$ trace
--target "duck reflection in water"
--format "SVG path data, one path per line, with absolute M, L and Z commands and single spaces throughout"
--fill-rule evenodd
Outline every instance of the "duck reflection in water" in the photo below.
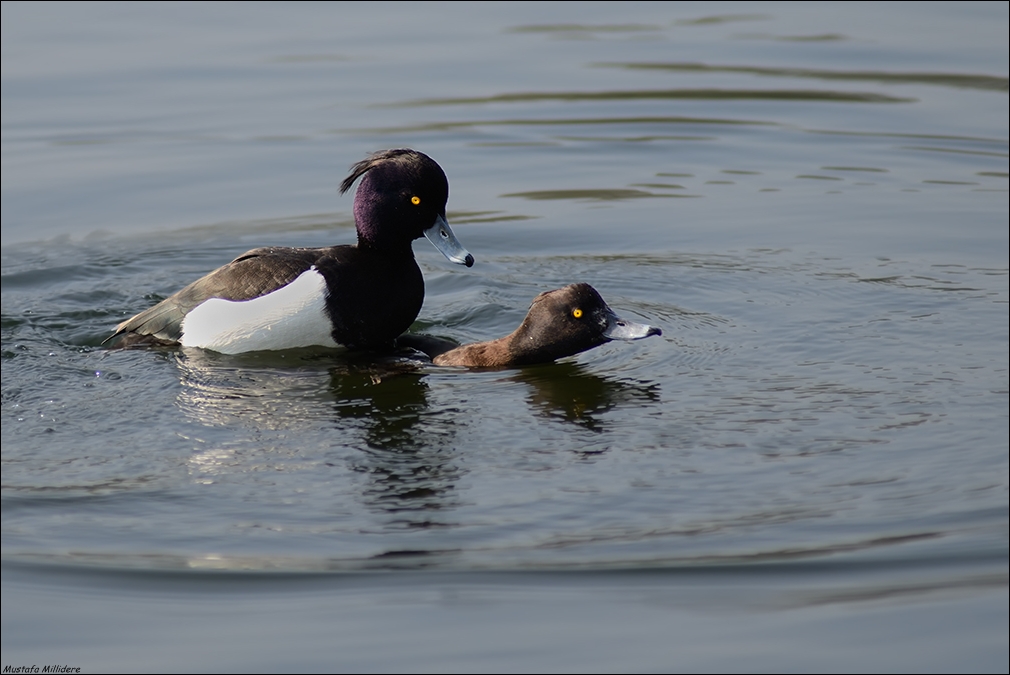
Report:
M 317 471 L 323 466 L 349 466 L 355 472 L 369 476 L 359 498 L 370 510 L 398 514 L 393 527 L 425 527 L 433 525 L 430 513 L 455 505 L 454 488 L 461 474 L 454 455 L 456 429 L 451 409 L 439 413 L 430 409 L 428 384 L 416 361 L 378 357 L 368 352 L 303 350 L 226 355 L 198 349 L 184 349 L 176 353 L 182 387 L 177 399 L 179 409 L 200 425 L 217 429 L 201 440 L 201 450 L 190 460 L 194 471 L 201 473 L 258 471 L 297 458 L 298 463 Z M 286 430 L 296 428 L 304 433 L 314 426 L 320 431 L 313 435 L 325 444 L 318 448 L 285 446 Z M 247 453 L 237 458 L 222 447 L 247 447 Z M 405 515 L 410 511 L 428 515 Z M 334 453 L 341 458 L 333 464 Z
M 430 516 L 417 513 L 436 511 L 453 506 L 457 502 L 452 490 L 462 474 L 455 461 L 456 431 L 450 418 L 430 408 L 425 375 L 409 363 L 380 363 L 364 369 L 332 368 L 330 386 L 342 433 L 349 428 L 357 428 L 363 436 L 363 452 L 351 462 L 352 470 L 369 475 L 368 486 L 363 489 L 363 498 L 372 507 L 385 512 L 402 514 L 400 524 L 404 527 L 426 527 L 435 525 Z
M 607 430 L 604 416 L 608 412 L 622 406 L 638 406 L 656 403 L 660 398 L 657 384 L 624 381 L 596 374 L 581 363 L 562 363 L 549 366 L 524 368 L 512 378 L 528 385 L 530 390 L 527 400 L 531 407 L 549 418 L 576 425 L 592 432 L 602 433 Z

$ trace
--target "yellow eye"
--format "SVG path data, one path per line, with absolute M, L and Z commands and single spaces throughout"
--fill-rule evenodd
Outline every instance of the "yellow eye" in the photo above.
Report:
M 583 314 L 582 310 L 577 308 L 578 309 L 573 310 L 572 315 L 573 313 L 574 318 L 579 319 Z
M 421 199 L 417 196 L 412 196 L 411 199 L 411 203 L 414 205 L 419 205 L 421 201 Z

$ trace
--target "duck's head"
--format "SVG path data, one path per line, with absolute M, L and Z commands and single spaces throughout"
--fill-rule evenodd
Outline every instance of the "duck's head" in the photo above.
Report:
M 525 319 L 514 335 L 511 347 L 516 353 L 516 363 L 541 363 L 576 354 L 612 340 L 635 340 L 663 333 L 659 328 L 622 319 L 610 308 L 595 289 L 588 284 L 578 283 L 538 295 L 533 301 Z
M 441 167 L 427 155 L 410 149 L 392 149 L 375 153 L 352 166 L 350 173 L 340 185 L 341 194 L 346 192 L 360 176 L 361 181 L 356 191 L 354 201 L 354 216 L 360 246 L 391 251 L 401 251 L 408 248 L 414 239 L 425 236 L 452 262 L 470 267 L 474 261 L 473 257 L 458 241 L 447 223 L 445 212 L 448 195 L 448 181 Z

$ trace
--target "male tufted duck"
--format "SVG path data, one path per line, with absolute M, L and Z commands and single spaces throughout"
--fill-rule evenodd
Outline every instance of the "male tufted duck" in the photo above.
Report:
M 495 340 L 458 346 L 447 340 L 424 335 L 406 334 L 397 339 L 397 345 L 426 353 L 435 365 L 495 368 L 546 363 L 582 352 L 614 339 L 635 340 L 662 333 L 659 328 L 627 321 L 618 317 L 591 285 L 580 283 L 540 294 L 534 299 L 522 324 L 510 335 Z
M 449 185 L 441 167 L 426 155 L 406 148 L 378 152 L 355 164 L 339 188 L 343 194 L 360 177 L 353 208 L 359 244 L 321 248 L 268 247 L 251 250 L 186 287 L 151 308 L 118 325 L 113 335 L 105 341 L 119 347 L 140 344 L 182 344 L 230 354 L 312 346 L 386 348 L 413 323 L 423 303 L 424 283 L 410 244 L 424 234 L 450 261 L 471 267 L 474 259 L 459 243 L 444 217 Z

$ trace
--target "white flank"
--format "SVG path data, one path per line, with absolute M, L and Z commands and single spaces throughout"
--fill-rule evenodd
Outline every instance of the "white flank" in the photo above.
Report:
M 207 300 L 187 314 L 182 323 L 181 345 L 208 349 L 227 354 L 266 350 L 275 350 L 314 346 L 338 347 L 331 335 L 332 326 L 325 309 L 326 281 L 313 266 L 289 284 L 269 294 L 247 301 L 231 301 L 218 298 Z

